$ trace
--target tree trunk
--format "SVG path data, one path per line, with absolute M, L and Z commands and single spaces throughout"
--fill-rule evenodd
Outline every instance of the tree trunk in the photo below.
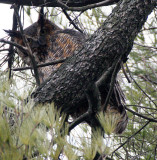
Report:
M 114 9 L 112 13 L 98 30 L 90 37 L 86 41 L 86 42 L 82 48 L 74 52 L 74 56 L 70 57 L 56 72 L 51 75 L 49 79 L 42 84 L 32 95 L 36 103 L 41 103 L 50 102 L 54 101 L 56 105 L 68 112 L 72 112 L 74 108 L 79 107 L 85 98 L 85 92 L 87 88 L 91 86 L 94 82 L 98 80 L 103 73 L 116 62 L 120 61 L 126 61 L 127 57 L 131 50 L 133 45 L 133 42 L 135 38 L 145 22 L 148 16 L 157 4 L 156 5 L 156 0 L 152 1 L 148 0 L 125 0 L 120 2 Z M 110 76 L 106 79 L 110 80 Z

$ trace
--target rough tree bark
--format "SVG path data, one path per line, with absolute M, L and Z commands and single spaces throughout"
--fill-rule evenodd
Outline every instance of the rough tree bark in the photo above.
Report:
M 65 4 L 69 7 L 81 7 L 93 4 L 98 4 L 99 2 L 101 6 L 102 2 L 106 5 L 110 5 L 115 3 L 119 1 L 120 0 L 67 0 L 69 1 L 65 0 L 22 0 L 24 1 L 18 0 L 0 0 L 0 3 L 11 4 L 15 3 L 15 4 L 19 5 L 30 6 L 40 6 L 57 7 L 61 7 L 61 3 L 60 2 L 64 3 Z
M 84 47 L 79 50 L 62 65 L 56 72 L 51 75 L 49 79 L 38 88 L 33 94 L 34 101 L 37 103 L 41 103 L 50 102 L 54 101 L 57 106 L 61 107 L 68 112 L 72 112 L 73 108 L 79 107 L 85 98 L 85 91 L 95 82 L 99 79 L 102 74 L 115 64 L 115 62 L 122 61 L 126 61 L 127 57 L 131 50 L 133 45 L 133 42 L 135 38 L 145 22 L 148 16 L 157 4 L 156 0 L 126 0 L 124 1 L 120 1 L 111 14 L 104 23 L 91 37 L 86 40 Z M 111 75 L 108 75 L 108 82 L 110 79 Z M 106 82 L 106 87 L 108 87 L 107 84 Z

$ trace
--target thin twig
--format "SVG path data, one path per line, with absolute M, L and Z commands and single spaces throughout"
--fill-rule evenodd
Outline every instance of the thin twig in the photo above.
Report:
M 145 81 L 149 82 L 155 85 L 157 85 L 157 82 L 156 82 L 152 80 L 146 75 L 139 75 L 139 77 Z
M 128 76 L 125 70 L 124 65 L 125 64 L 121 63 L 121 67 L 126 79 L 127 79 L 128 83 L 131 83 L 131 81 Z
M 0 39 L 0 42 L 12 45 L 16 47 L 24 53 L 27 53 L 27 48 L 20 45 L 14 42 L 3 39 Z
M 114 70 L 112 74 L 110 85 L 110 87 L 106 98 L 105 102 L 102 107 L 102 110 L 105 111 L 106 111 L 107 106 L 111 95 L 114 87 L 117 74 L 117 71 L 121 62 L 121 56 L 115 66 Z
M 1 49 L 0 52 L 4 53 L 4 51 L 9 51 L 9 49 Z M 6 54 L 6 53 L 5 52 L 5 54 Z
M 132 138 L 136 135 L 147 126 L 150 122 L 151 121 L 147 121 L 144 126 L 142 126 L 139 130 L 129 137 L 128 138 L 128 139 L 117 148 L 112 152 L 112 154 L 118 150 L 122 147 Z
M 55 65 L 59 63 L 63 63 L 67 58 L 63 58 L 65 59 L 61 59 L 50 62 L 37 65 L 36 67 L 38 68 L 41 67 L 45 67 L 51 65 Z M 33 69 L 33 68 L 29 66 L 27 67 L 14 68 L 11 70 L 16 71 L 20 71 L 24 70 Z
M 81 7 L 68 7 L 64 2 L 63 4 L 62 0 L 57 0 L 58 3 L 60 7 L 61 7 L 67 10 L 76 11 L 83 11 L 97 7 L 104 6 L 106 6 L 114 4 L 117 2 L 119 1 L 117 0 L 107 0 L 102 2 L 94 3 L 96 4 L 91 4 Z
M 89 115 L 89 112 L 88 111 L 86 112 L 82 115 L 75 119 L 69 126 L 69 132 L 75 127 L 79 124 L 87 119 Z
M 112 66 L 108 68 L 96 82 L 96 84 L 98 87 L 102 85 L 104 83 L 105 83 L 108 78 L 109 75 L 111 75 L 114 69 L 117 62 L 115 61 L 112 65 Z
M 151 27 L 149 28 L 145 28 L 140 31 L 140 32 L 145 31 L 152 30 L 156 30 L 157 28 L 157 27 Z
M 136 115 L 145 119 L 149 120 L 151 122 L 157 122 L 157 120 L 152 118 L 147 117 L 132 110 L 125 106 L 126 110 L 127 110 L 135 115 Z
M 18 12 L 17 7 L 15 4 L 11 6 L 13 7 L 11 8 L 14 8 L 15 13 L 17 20 L 17 21 L 19 25 L 20 30 L 23 41 L 27 49 L 27 53 L 30 58 L 34 72 L 37 85 L 39 86 L 40 84 L 39 76 L 38 71 L 36 66 L 37 66 L 35 59 L 32 53 L 32 51 L 26 38 L 24 34 L 23 28 L 21 22 Z
M 9 80 L 11 77 L 11 70 L 14 59 L 14 53 L 15 55 L 14 50 L 14 45 L 10 44 L 9 48 L 8 57 L 9 57 L 8 61 L 9 75 Z M 14 10 L 13 17 L 13 22 L 12 31 L 16 31 L 17 29 L 17 21 L 15 13 L 15 12 Z M 11 37 L 11 41 L 15 40 L 13 39 L 15 38 Z M 19 11 L 19 6 L 17 8 Z
M 130 71 L 128 66 L 127 65 L 126 63 L 127 70 L 129 71 L 129 74 L 131 78 L 139 89 L 143 92 L 146 97 L 148 97 L 149 101 L 150 100 L 156 107 L 157 105 L 151 98 L 150 96 L 149 98 L 149 96 L 139 85 L 133 77 Z
M 157 47 L 148 46 L 136 43 L 136 42 L 133 43 L 142 47 L 153 49 L 157 50 Z
M 74 22 L 68 14 L 65 9 L 61 9 L 63 10 L 63 12 L 67 18 L 70 22 L 70 25 L 71 23 L 74 27 L 76 29 L 80 32 L 83 33 L 83 32 Z
M 153 108 L 146 107 L 138 105 L 124 105 L 126 106 L 130 107 L 128 106 L 133 106 L 146 109 L 155 110 L 157 111 L 157 109 Z

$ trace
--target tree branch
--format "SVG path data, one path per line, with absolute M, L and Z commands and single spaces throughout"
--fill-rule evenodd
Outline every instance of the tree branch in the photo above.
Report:
M 128 66 L 126 64 L 127 69 L 129 72 L 129 74 L 131 78 L 139 89 L 140 89 L 145 96 L 148 97 L 149 101 L 150 100 L 156 107 L 157 105 L 151 98 L 140 86 L 133 77 L 130 71 Z
M 145 75 L 138 75 L 139 77 L 145 81 L 149 82 L 155 85 L 157 85 L 157 81 L 153 81 L 149 76 Z
M 123 62 L 121 65 L 121 66 L 123 73 L 124 74 L 126 79 L 127 79 L 128 83 L 131 83 L 131 81 L 126 72 L 124 66 Z
M 83 32 L 74 22 L 68 14 L 65 9 L 61 9 L 63 10 L 63 12 L 69 21 L 71 25 L 72 24 L 73 25 L 75 29 L 76 29 L 80 32 L 83 33 Z
M 102 5 L 105 6 L 111 5 L 119 1 L 120 0 L 89 0 L 91 1 L 87 0 L 77 0 L 76 2 L 72 0 L 64 0 L 60 1 L 63 3 L 58 3 L 58 0 L 23 0 L 25 1 L 17 0 L 19 1 L 15 0 L 0 0 L 0 3 L 10 4 L 14 4 L 14 3 L 18 5 L 31 6 L 39 6 L 56 7 L 62 7 L 66 9 L 68 8 L 70 11 L 70 9 L 71 9 L 75 11 L 79 10 L 77 9 L 78 6 L 80 11 L 81 10 L 86 8 L 84 7 L 89 8 L 89 4 L 90 5 L 91 5 L 93 9 L 93 7 L 102 6 Z M 70 8 L 68 7 L 72 7 L 72 8 Z M 73 7 L 77 7 L 75 8 L 73 8 Z M 80 8 L 83 7 L 82 9 Z M 86 7 L 87 5 L 88 7 Z M 74 10 L 75 9 L 77 10 Z
M 27 53 L 27 48 L 20 45 L 14 42 L 3 39 L 0 39 L 0 42 L 7 44 L 9 44 L 16 47 L 24 53 Z
M 40 86 L 40 83 L 38 71 L 36 66 L 37 66 L 36 62 L 31 49 L 27 40 L 24 34 L 23 28 L 21 22 L 18 12 L 17 7 L 16 5 L 12 5 L 12 8 L 14 8 L 15 13 L 17 20 L 17 21 L 19 25 L 20 30 L 23 41 L 27 49 L 26 51 L 28 52 L 26 52 L 27 54 L 30 58 L 31 62 L 34 72 L 35 76 L 34 76 L 36 80 L 37 85 Z
M 125 107 L 126 109 L 127 110 L 135 115 L 136 115 L 145 119 L 149 120 L 151 122 L 157 122 L 157 120 L 152 118 L 147 117 L 132 110 L 127 107 Z
M 130 107 L 128 106 L 133 106 L 141 108 L 153 110 L 157 111 L 157 109 L 155 108 L 146 107 L 138 105 L 124 105 L 126 106 Z
M 14 59 L 14 47 L 11 43 L 9 47 L 8 57 L 9 57 L 8 61 L 9 75 L 9 80 L 11 77 L 11 70 Z M 17 29 L 17 21 L 15 13 L 15 12 L 14 10 L 13 16 L 13 20 L 12 31 L 16 31 Z M 13 37 L 11 37 L 11 41 L 13 41 Z M 19 6 L 17 8 L 19 11 Z
M 51 65 L 55 65 L 59 63 L 63 63 L 67 58 L 63 58 L 65 59 L 61 59 L 50 62 L 37 65 L 36 67 L 38 68 L 41 67 L 45 67 Z M 16 71 L 20 71 L 24 70 L 33 69 L 32 67 L 28 66 L 28 67 L 14 68 L 11 70 Z
M 136 135 L 147 126 L 150 122 L 151 121 L 147 121 L 144 126 L 142 126 L 139 130 L 129 137 L 128 136 L 127 140 L 123 143 L 116 149 L 111 153 L 113 154 L 114 153 L 122 147 L 132 138 Z
M 76 126 L 81 123 L 87 119 L 90 119 L 91 124 L 93 127 L 92 120 L 94 119 L 96 112 L 100 110 L 101 106 L 101 98 L 99 90 L 96 84 L 95 83 L 86 91 L 86 95 L 88 102 L 88 108 L 87 112 L 86 112 L 82 115 L 80 116 L 71 123 L 69 127 L 69 132 Z
M 126 59 L 132 48 L 134 39 L 142 27 L 146 20 L 148 16 L 155 7 L 156 1 L 150 1 L 146 0 L 142 1 L 135 0 L 135 1 L 130 0 L 126 0 L 119 4 L 115 8 L 112 13 L 98 30 L 86 40 L 83 47 L 76 51 L 73 56 L 68 58 L 58 69 L 55 73 L 52 73 L 48 79 L 31 95 L 37 105 L 39 103 L 53 102 L 59 107 L 63 110 L 70 114 L 78 108 L 80 107 L 80 102 L 85 99 L 85 91 L 88 87 L 99 79 L 104 72 L 108 70 L 112 66 L 114 62 L 118 62 L 119 58 L 122 57 L 122 61 Z M 107 79 L 111 79 L 110 74 Z M 104 84 L 108 87 L 107 83 Z M 131 18 L 134 17 L 134 20 Z
M 107 6 L 115 3 L 115 0 L 107 0 L 100 2 L 95 3 L 93 4 L 89 4 L 85 6 L 80 7 L 76 6 L 78 7 L 70 7 L 65 3 L 61 0 L 57 0 L 57 4 L 58 3 L 60 7 L 64 8 L 65 10 L 76 11 L 86 11 L 86 10 L 98 7 L 103 6 Z
M 109 91 L 106 98 L 105 103 L 104 103 L 102 108 L 104 108 L 101 110 L 106 111 L 109 100 L 112 93 L 114 87 L 117 74 L 117 73 L 119 70 L 120 65 L 121 61 L 121 57 L 120 57 L 114 68 L 111 79 Z
M 86 112 L 74 120 L 69 126 L 69 132 L 78 125 L 84 121 L 89 117 L 90 113 L 88 111 Z

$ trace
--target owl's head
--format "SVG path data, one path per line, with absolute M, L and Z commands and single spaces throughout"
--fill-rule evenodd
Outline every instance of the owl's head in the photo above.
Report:
M 14 42 L 22 46 L 26 46 L 26 44 L 24 44 L 23 37 L 25 36 L 26 40 L 27 38 L 27 44 L 28 42 L 31 49 L 34 55 L 39 53 L 43 51 L 43 52 L 46 51 L 46 47 L 49 47 L 50 37 L 52 37 L 57 31 L 61 30 L 59 27 L 52 22 L 45 18 L 44 14 L 41 11 L 37 22 L 34 23 L 28 27 L 23 31 L 24 35 L 20 34 L 22 33 L 19 31 L 5 30 L 9 35 L 9 36 L 13 38 Z M 25 64 L 30 65 L 30 61 L 28 55 L 22 51 L 20 51 L 20 48 L 17 48 L 18 52 L 17 52 L 22 59 Z
M 52 22 L 47 19 L 45 19 L 45 18 L 41 20 L 40 17 L 37 22 L 34 23 L 25 29 L 24 30 L 24 36 L 25 36 L 32 47 L 35 45 L 35 47 L 39 46 L 40 45 L 46 45 L 46 37 L 50 35 L 53 35 L 56 31 L 61 30 L 59 27 Z M 9 36 L 14 38 L 14 41 L 18 43 L 19 44 L 24 46 L 23 42 L 22 41 L 22 37 L 23 37 L 20 31 L 5 30 L 9 35 Z

